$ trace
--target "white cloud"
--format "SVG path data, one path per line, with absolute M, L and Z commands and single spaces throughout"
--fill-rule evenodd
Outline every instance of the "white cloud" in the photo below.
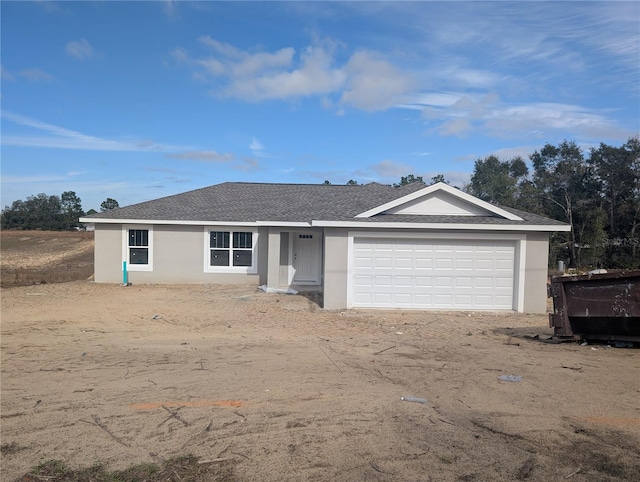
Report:
M 15 124 L 44 132 L 49 135 L 15 135 L 8 133 L 7 124 L 3 124 L 2 144 L 7 145 L 30 147 L 41 147 L 82 150 L 106 151 L 153 152 L 171 152 L 188 150 L 190 148 L 183 146 L 176 146 L 161 144 L 146 140 L 142 141 L 118 141 L 91 136 L 14 113 L 5 110 L 0 114 L 3 118 Z
M 32 82 L 38 82 L 42 81 L 46 82 L 53 81 L 54 77 L 41 69 L 37 68 L 32 68 L 28 69 L 22 70 L 17 74 L 23 77 Z
M 438 77 L 449 83 L 454 83 L 469 89 L 490 89 L 496 86 L 504 77 L 503 75 L 485 70 L 475 69 L 454 64 L 446 68 L 439 70 Z
M 162 3 L 161 3 L 164 14 L 169 18 L 174 18 L 177 13 L 176 10 L 176 2 L 175 2 L 171 0 L 162 0 Z
M 384 160 L 369 167 L 378 178 L 382 178 L 386 180 L 399 180 L 400 177 L 413 173 L 415 169 L 411 165 L 404 164 L 391 160 Z
M 468 119 L 462 118 L 456 118 L 443 122 L 437 129 L 438 133 L 445 136 L 454 135 L 459 137 L 463 137 L 469 133 L 473 129 L 473 125 Z
M 211 162 L 222 163 L 231 161 L 236 157 L 232 154 L 228 153 L 219 153 L 215 151 L 187 151 L 185 152 L 173 153 L 166 156 L 167 158 L 185 160 L 190 160 L 206 162 Z
M 63 175 L 55 174 L 39 174 L 41 175 L 22 176 L 2 175 L 2 183 L 11 183 L 15 184 L 26 183 L 37 183 L 59 181 L 65 180 L 69 178 Z
M 293 48 L 284 48 L 272 53 L 260 52 L 253 54 L 242 52 L 235 48 L 227 44 L 223 44 L 207 37 L 207 44 L 214 42 L 220 45 L 215 49 L 225 57 L 222 60 L 213 58 L 204 59 L 196 61 L 212 76 L 226 76 L 234 78 L 243 78 L 266 71 L 270 71 L 276 69 L 290 67 L 295 52 Z
M 85 38 L 80 40 L 68 42 L 65 49 L 67 54 L 80 60 L 86 60 L 92 58 L 94 55 L 94 49 Z
M 490 92 L 484 95 L 453 92 L 434 96 L 415 96 L 410 103 L 411 108 L 423 107 L 422 115 L 427 121 L 430 131 L 445 136 L 454 136 L 463 137 L 473 132 L 478 132 L 484 135 L 501 138 L 523 137 L 538 138 L 554 134 L 570 132 L 572 136 L 598 137 L 602 138 L 617 137 L 624 138 L 634 134 L 618 125 L 607 116 L 607 111 L 593 109 L 572 104 L 543 102 L 535 102 L 512 104 L 505 103 L 494 93 Z
M 233 169 L 245 172 L 251 172 L 259 169 L 260 167 L 259 161 L 256 159 L 248 157 L 243 157 L 240 161 L 232 166 Z
M 402 72 L 386 60 L 378 58 L 376 54 L 366 51 L 362 51 L 354 54 L 349 60 L 344 68 L 347 78 L 347 87 L 341 97 L 341 102 L 350 106 L 367 111 L 384 110 L 395 105 L 400 97 L 412 91 L 417 87 L 415 79 L 411 75 Z
M 252 101 L 258 101 L 272 99 L 290 99 L 329 93 L 338 90 L 344 83 L 344 74 L 339 70 L 331 67 L 332 60 L 329 54 L 322 47 L 309 47 L 300 54 L 301 63 L 298 68 L 291 70 L 283 70 L 268 72 L 255 76 L 236 75 L 229 86 L 223 90 L 223 94 Z M 233 71 L 238 74 L 239 69 Z
M 606 117 L 603 113 L 579 106 L 559 103 L 533 103 L 529 104 L 500 107 L 488 113 L 483 120 L 483 128 L 488 134 L 498 137 L 511 137 L 515 135 L 524 135 L 537 133 L 536 137 L 548 136 L 550 132 L 570 132 L 581 136 L 606 138 L 620 136 L 625 131 Z
M 60 8 L 56 2 L 49 0 L 36 0 L 33 2 L 37 5 L 38 5 L 48 12 L 51 13 L 57 12 L 61 9 Z
M 212 48 L 219 53 L 226 57 L 240 59 L 246 58 L 246 53 L 242 51 L 242 50 L 227 43 L 218 41 L 209 36 L 201 36 L 198 40 L 202 43 Z
M 0 77 L 3 81 L 4 80 L 14 81 L 15 79 L 14 75 L 9 71 L 4 68 L 5 67 L 0 66 Z
M 342 115 L 346 106 L 368 111 L 389 109 L 403 97 L 411 93 L 417 84 L 412 75 L 396 67 L 379 53 L 372 51 L 360 51 L 355 53 L 342 64 L 338 64 L 334 54 L 338 44 L 328 41 L 318 42 L 297 52 L 293 47 L 287 47 L 271 52 L 250 52 L 207 36 L 198 38 L 214 54 L 199 58 L 190 56 L 184 49 L 177 48 L 171 54 L 174 59 L 194 69 L 194 76 L 200 80 L 209 79 L 214 85 L 213 94 L 238 98 L 246 101 L 255 102 L 274 99 L 289 100 L 318 96 L 325 108 L 332 108 Z
M 264 150 L 264 146 L 263 145 L 259 140 L 254 137 L 252 139 L 251 145 L 250 143 L 249 149 L 253 151 L 260 151 Z

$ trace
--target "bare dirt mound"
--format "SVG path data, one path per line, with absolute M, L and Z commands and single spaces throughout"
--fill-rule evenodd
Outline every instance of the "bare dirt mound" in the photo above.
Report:
M 1 286 L 6 287 L 83 280 L 87 279 L 93 275 L 94 237 L 93 232 L 75 231 L 64 232 L 56 231 L 5 231 L 0 235 L 1 271 Z

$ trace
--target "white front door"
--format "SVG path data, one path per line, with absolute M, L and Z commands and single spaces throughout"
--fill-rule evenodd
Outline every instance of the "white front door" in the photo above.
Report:
M 294 284 L 320 284 L 321 262 L 321 233 L 299 233 L 295 232 L 293 236 L 292 250 L 291 257 L 292 257 L 291 264 L 293 272 L 292 280 Z

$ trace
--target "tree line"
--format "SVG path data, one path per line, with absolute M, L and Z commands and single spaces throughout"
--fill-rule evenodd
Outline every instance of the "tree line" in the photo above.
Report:
M 86 215 L 94 214 L 98 211 L 91 209 L 85 213 L 83 209 L 81 200 L 74 191 L 64 191 L 61 196 L 42 193 L 35 195 L 29 196 L 24 200 L 15 200 L 11 206 L 6 206 L 2 211 L 0 218 L 0 225 L 2 229 L 40 230 L 66 230 L 82 228 L 79 218 Z M 99 207 L 102 212 L 119 207 L 118 201 L 108 197 Z
M 574 141 L 564 141 L 556 146 L 549 144 L 529 156 L 533 173 L 521 157 L 503 160 L 490 156 L 476 161 L 470 183 L 463 188 L 469 193 L 486 201 L 545 216 L 568 223 L 572 228 L 570 232 L 552 233 L 550 262 L 553 266 L 559 260 L 564 260 L 571 267 L 640 268 L 640 139 L 631 138 L 621 146 L 611 146 L 603 143 L 585 153 Z

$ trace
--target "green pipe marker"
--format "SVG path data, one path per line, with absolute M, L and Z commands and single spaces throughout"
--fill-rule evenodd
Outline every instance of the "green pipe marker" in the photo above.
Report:
M 125 261 L 123 261 L 123 284 L 124 286 L 128 286 L 128 279 L 127 266 L 127 262 Z

